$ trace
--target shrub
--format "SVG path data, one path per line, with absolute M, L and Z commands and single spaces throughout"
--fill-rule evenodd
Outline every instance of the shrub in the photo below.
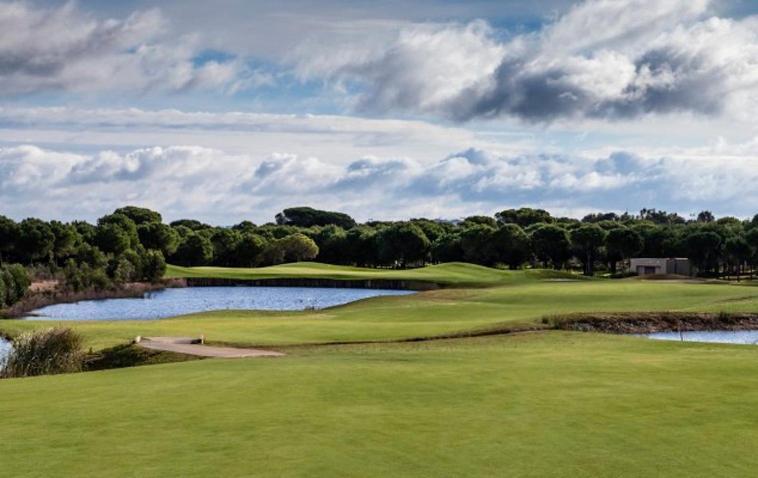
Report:
M 3 304 L 9 306 L 14 304 L 20 300 L 26 293 L 31 283 L 29 276 L 25 268 L 18 264 L 12 264 L 0 268 L 0 281 L 4 282 L 0 289 L 2 292 L 2 296 L 0 296 L 0 308 Z
M 73 260 L 69 260 L 66 265 L 63 272 L 63 282 L 66 289 L 74 292 L 78 292 L 92 288 L 98 291 L 110 288 L 112 284 L 110 279 L 103 268 L 94 268 L 86 263 L 78 264 Z
M 6 290 L 7 286 L 6 286 L 4 278 L 2 274 L 0 274 L 0 309 L 2 309 L 6 304 L 6 296 L 7 298 Z
M 143 257 L 143 279 L 153 283 L 159 282 L 165 274 L 167 266 L 163 253 L 158 250 L 148 250 Z
M 0 378 L 24 377 L 51 374 L 67 373 L 81 371 L 83 364 L 82 337 L 70 329 L 54 328 L 31 332 L 23 334 L 13 341 L 13 350 L 6 359 L 5 365 L 0 371 Z

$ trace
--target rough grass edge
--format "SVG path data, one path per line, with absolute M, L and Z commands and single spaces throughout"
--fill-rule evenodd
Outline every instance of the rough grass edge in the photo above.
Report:
M 634 312 L 582 313 L 546 316 L 542 318 L 542 323 L 552 329 L 574 331 L 611 333 L 616 334 L 645 334 L 659 332 L 697 331 L 730 330 L 734 331 L 743 330 L 758 330 L 758 313 L 731 313 L 723 312 L 713 313 L 679 312 L 670 311 L 666 312 Z

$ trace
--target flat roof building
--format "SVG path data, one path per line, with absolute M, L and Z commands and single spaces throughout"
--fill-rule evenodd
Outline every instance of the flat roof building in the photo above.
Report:
M 640 276 L 647 275 L 655 275 L 670 274 L 690 276 L 694 275 L 695 270 L 688 258 L 632 258 L 630 261 L 630 271 Z

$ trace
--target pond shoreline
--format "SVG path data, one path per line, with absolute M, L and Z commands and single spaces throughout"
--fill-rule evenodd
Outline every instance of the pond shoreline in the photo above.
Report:
M 73 303 L 58 303 L 33 310 L 21 318 L 29 320 L 47 320 L 56 321 L 79 320 L 154 320 L 213 311 L 236 310 L 293 311 L 319 310 L 374 297 L 409 295 L 414 291 L 395 290 L 300 287 L 170 287 L 130 297 L 102 300 L 102 297 L 94 300 L 80 300 Z M 137 286 L 132 292 L 142 292 L 147 289 Z
M 707 331 L 737 331 L 758 330 L 758 313 L 704 313 L 682 312 L 645 312 L 641 313 L 603 313 L 575 314 L 547 317 L 542 321 L 552 325 L 555 329 L 588 332 L 597 332 L 617 334 L 647 334 L 659 332 L 684 332 Z
M 358 279 L 292 278 L 240 279 L 208 278 L 172 278 L 156 283 L 130 283 L 114 289 L 98 290 L 88 290 L 76 292 L 47 289 L 29 293 L 24 299 L 10 307 L 0 311 L 0 320 L 27 317 L 30 312 L 48 306 L 85 301 L 142 297 L 145 293 L 160 291 L 169 288 L 202 287 L 307 287 L 330 288 L 421 291 L 439 289 L 440 285 L 431 282 L 382 279 Z
M 157 283 L 129 283 L 115 289 L 97 290 L 86 290 L 77 292 L 56 290 L 48 290 L 30 293 L 19 302 L 4 310 L 0 311 L 0 320 L 18 318 L 27 316 L 30 312 L 47 306 L 93 300 L 117 299 L 122 298 L 138 298 L 149 292 L 154 292 L 170 288 L 177 288 L 188 287 L 183 279 L 168 279 Z
M 440 289 L 440 285 L 430 282 L 387 279 L 342 279 L 320 278 L 280 278 L 246 279 L 206 278 L 185 278 L 187 287 L 308 287 L 331 288 L 369 289 L 402 290 L 419 291 Z

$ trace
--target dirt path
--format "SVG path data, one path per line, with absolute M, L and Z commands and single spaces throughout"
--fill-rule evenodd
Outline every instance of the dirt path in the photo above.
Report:
M 141 347 L 153 350 L 167 351 L 191 355 L 207 357 L 230 358 L 263 357 L 275 357 L 284 356 L 285 354 L 278 352 L 258 349 L 227 347 L 209 346 L 201 344 L 199 340 L 189 337 L 144 337 L 136 343 Z

